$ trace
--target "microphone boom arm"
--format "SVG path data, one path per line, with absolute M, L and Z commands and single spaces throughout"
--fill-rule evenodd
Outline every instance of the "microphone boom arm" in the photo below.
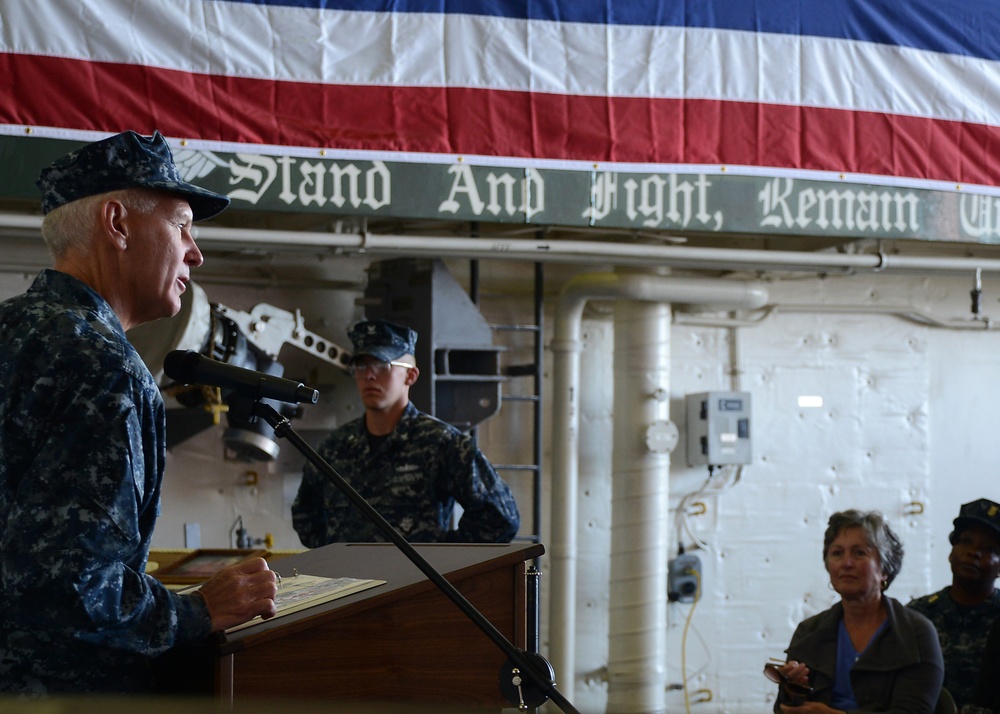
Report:
M 534 705 L 539 705 L 549 698 L 567 714 L 579 714 L 578 710 L 559 692 L 550 676 L 542 671 L 543 667 L 551 670 L 546 660 L 536 653 L 529 653 L 516 647 L 445 578 L 413 548 L 411 544 L 291 427 L 290 421 L 269 405 L 258 400 L 253 407 L 254 415 L 264 419 L 273 429 L 276 436 L 285 438 L 337 487 L 378 529 L 386 539 L 390 541 L 502 651 L 506 654 L 512 667 L 510 671 L 520 698 L 520 709 L 525 709 L 524 703 L 525 699 L 518 675 L 523 674 L 534 684 L 538 694 L 545 697 Z

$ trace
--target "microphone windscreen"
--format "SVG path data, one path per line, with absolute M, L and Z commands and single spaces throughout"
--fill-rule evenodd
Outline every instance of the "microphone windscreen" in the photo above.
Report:
M 188 384 L 196 382 L 195 375 L 197 366 L 201 358 L 200 354 L 192 350 L 175 350 L 168 353 L 163 364 L 164 373 L 170 378 L 177 382 Z

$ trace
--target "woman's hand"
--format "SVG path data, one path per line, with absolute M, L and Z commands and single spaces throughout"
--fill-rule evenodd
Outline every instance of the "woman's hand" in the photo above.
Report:
M 808 687 L 810 683 L 809 678 L 810 669 L 803 663 L 791 660 L 777 669 L 788 681 Z

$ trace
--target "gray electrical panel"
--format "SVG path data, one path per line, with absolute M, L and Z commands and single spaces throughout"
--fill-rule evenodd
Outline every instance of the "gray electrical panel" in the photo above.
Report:
M 751 463 L 751 441 L 750 430 L 751 408 L 751 394 L 746 392 L 708 392 L 686 395 L 687 462 L 689 466 L 747 464 Z

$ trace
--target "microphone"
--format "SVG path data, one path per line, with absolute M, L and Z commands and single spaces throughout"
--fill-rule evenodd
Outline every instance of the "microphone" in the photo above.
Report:
M 168 353 L 163 363 L 164 373 L 173 380 L 186 384 L 200 384 L 232 390 L 240 394 L 255 399 L 270 399 L 282 402 L 293 403 L 307 402 L 316 403 L 319 397 L 319 392 L 298 382 L 235 366 L 206 357 L 193 350 L 175 350 Z

